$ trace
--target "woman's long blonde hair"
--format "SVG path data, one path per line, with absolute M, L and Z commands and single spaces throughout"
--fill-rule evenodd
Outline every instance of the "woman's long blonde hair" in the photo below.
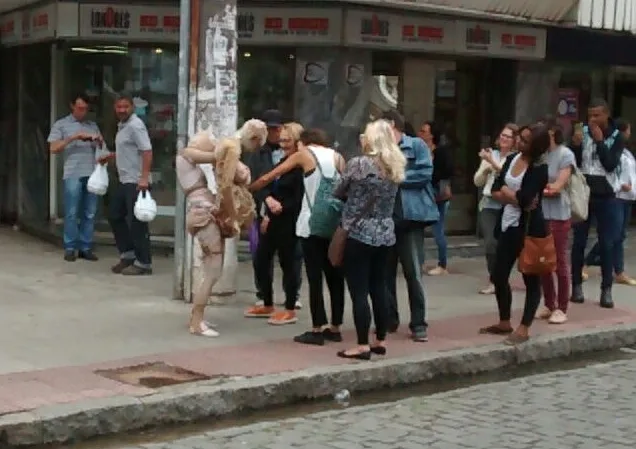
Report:
M 405 177 L 405 172 L 406 160 L 401 150 L 395 142 L 392 128 L 390 124 L 385 120 L 380 119 L 372 122 L 367 125 L 363 135 L 362 152 L 369 156 L 376 157 L 381 167 L 384 171 L 388 179 L 396 183 L 401 183 Z
M 300 136 L 304 129 L 302 125 L 296 122 L 288 122 L 283 125 L 282 129 L 286 131 L 291 139 L 294 141 L 294 144 L 297 144 L 300 139 Z

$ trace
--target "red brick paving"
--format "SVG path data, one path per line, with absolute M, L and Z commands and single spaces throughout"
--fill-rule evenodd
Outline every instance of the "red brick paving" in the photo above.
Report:
M 349 330 L 345 332 L 345 343 L 331 344 L 321 347 L 305 346 L 293 343 L 290 339 L 266 341 L 258 344 L 231 346 L 174 353 L 168 353 L 115 361 L 94 365 L 58 368 L 31 372 L 15 373 L 0 376 L 0 415 L 39 407 L 50 404 L 67 403 L 92 398 L 100 398 L 124 394 L 133 395 L 146 395 L 156 390 L 124 384 L 99 376 L 93 372 L 99 369 L 110 369 L 156 361 L 160 361 L 211 376 L 253 376 L 354 362 L 338 359 L 335 355 L 336 351 L 347 347 L 354 339 L 354 332 Z M 479 327 L 493 323 L 496 319 L 496 313 L 493 309 L 493 313 L 467 316 L 431 321 L 430 326 L 430 343 L 414 343 L 410 341 L 404 329 L 389 339 L 389 357 L 409 356 L 424 351 L 440 351 L 491 344 L 501 341 L 501 337 L 476 334 Z M 533 328 L 533 335 L 546 334 L 636 322 L 636 312 L 623 309 L 601 310 L 593 302 L 572 307 L 569 313 L 570 322 L 560 326 L 551 326 L 544 322 L 536 322 Z M 514 315 L 518 319 L 521 313 L 518 309 Z

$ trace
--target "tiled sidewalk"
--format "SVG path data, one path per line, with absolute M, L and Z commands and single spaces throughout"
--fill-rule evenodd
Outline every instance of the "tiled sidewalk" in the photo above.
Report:
M 96 371 L 132 366 L 152 362 L 161 362 L 215 378 L 236 377 L 248 377 L 294 371 L 315 367 L 352 363 L 335 357 L 336 350 L 344 348 L 354 340 L 353 332 L 347 331 L 345 337 L 346 343 L 332 344 L 321 347 L 309 347 L 293 343 L 289 338 L 253 343 L 165 353 L 82 366 L 55 368 L 29 372 L 0 375 L 0 414 L 22 411 L 48 405 L 74 402 L 94 398 L 102 398 L 121 395 L 143 396 L 153 393 L 154 389 L 122 383 L 99 375 Z M 494 313 L 471 315 L 430 321 L 430 343 L 412 343 L 402 331 L 389 340 L 388 357 L 405 357 L 423 352 L 434 352 L 497 343 L 502 338 L 477 334 L 477 328 L 491 323 L 495 317 Z M 624 309 L 602 310 L 592 303 L 572 307 L 570 314 L 570 322 L 560 326 L 552 326 L 538 321 L 532 331 L 536 335 L 582 330 L 586 328 L 602 328 L 617 324 L 636 323 L 636 313 Z

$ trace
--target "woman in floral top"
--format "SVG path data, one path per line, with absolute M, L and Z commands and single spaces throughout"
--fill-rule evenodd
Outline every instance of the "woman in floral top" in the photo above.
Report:
M 339 357 L 369 360 L 372 353 L 380 355 L 386 354 L 385 340 L 387 331 L 388 307 L 386 292 L 386 260 L 389 247 L 395 244 L 394 222 L 392 216 L 399 183 L 403 181 L 406 161 L 401 151 L 394 141 L 390 124 L 382 119 L 369 124 L 361 138 L 362 150 L 363 155 L 353 158 L 348 162 L 340 183 L 333 194 L 346 201 L 342 217 L 342 227 L 349 233 L 344 254 L 344 272 L 353 305 L 353 314 L 357 334 L 358 346 L 338 353 Z M 369 342 L 369 336 L 371 313 L 368 301 L 369 295 L 372 303 L 376 337 L 372 346 Z

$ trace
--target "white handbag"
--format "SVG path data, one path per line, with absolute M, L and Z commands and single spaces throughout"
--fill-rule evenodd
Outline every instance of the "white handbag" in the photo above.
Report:
M 134 214 L 137 219 L 142 222 L 151 222 L 156 217 L 157 211 L 157 205 L 155 201 L 152 197 L 149 191 L 140 191 L 134 206 Z
M 92 193 L 96 195 L 102 196 L 107 192 L 109 183 L 108 171 L 106 166 L 101 164 L 97 164 L 93 172 L 89 178 L 87 182 L 87 190 Z
M 571 175 L 566 187 L 571 209 L 571 220 L 575 223 L 586 221 L 588 217 L 589 207 L 590 189 L 583 174 L 578 167 L 573 167 Z

